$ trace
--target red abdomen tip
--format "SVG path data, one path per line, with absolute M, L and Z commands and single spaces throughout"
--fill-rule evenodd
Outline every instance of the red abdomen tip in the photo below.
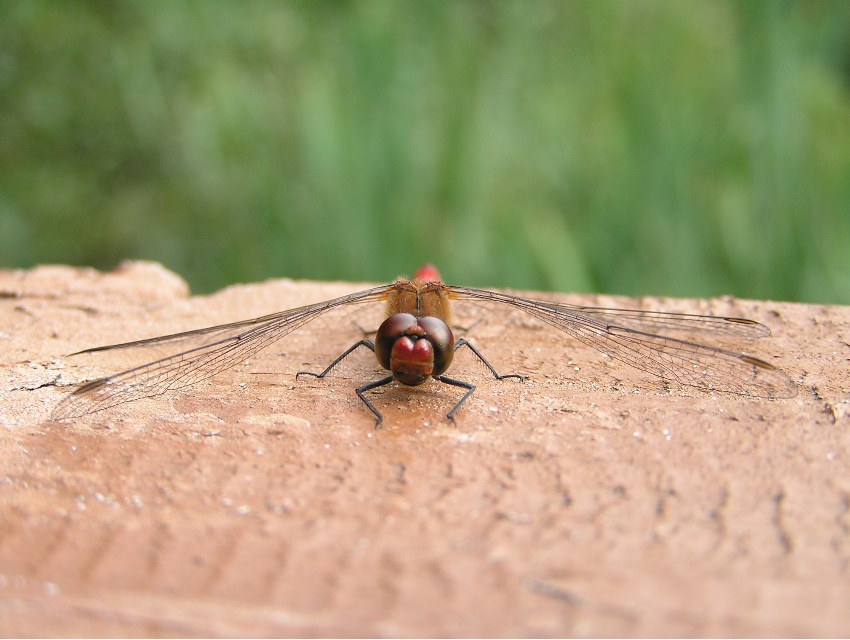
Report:
M 413 281 L 432 282 L 441 282 L 441 278 L 435 267 L 431 264 L 425 264 L 416 271 L 413 276 Z

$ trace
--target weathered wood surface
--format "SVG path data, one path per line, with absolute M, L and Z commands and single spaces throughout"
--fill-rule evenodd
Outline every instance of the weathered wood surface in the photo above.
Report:
M 357 290 L 364 285 L 279 281 L 232 287 L 208 297 L 189 297 L 183 281 L 154 264 L 131 263 L 110 274 L 56 266 L 0 275 L 0 635 L 83 635 L 674 636 L 849 635 L 850 614 L 850 308 L 723 299 L 626 301 L 612 297 L 558 296 L 569 302 L 610 305 L 640 304 L 689 312 L 747 316 L 771 326 L 775 335 L 745 348 L 783 368 L 800 384 L 796 399 L 766 400 L 665 388 L 656 380 L 512 315 L 477 324 L 467 334 L 499 370 L 528 374 L 527 382 L 493 381 L 473 358 L 459 355 L 451 373 L 479 387 L 452 425 L 442 417 L 462 391 L 431 383 L 413 390 L 392 385 L 373 395 L 387 422 L 378 432 L 352 389 L 380 374 L 370 353 L 360 354 L 325 381 L 293 379 L 297 369 L 319 367 L 360 336 L 350 317 L 326 322 L 271 347 L 263 355 L 186 393 L 143 400 L 67 423 L 51 422 L 50 411 L 74 385 L 152 359 L 154 352 L 65 357 L 78 349 L 243 319 Z

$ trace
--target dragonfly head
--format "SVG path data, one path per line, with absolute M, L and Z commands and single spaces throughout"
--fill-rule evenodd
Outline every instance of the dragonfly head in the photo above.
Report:
M 428 316 L 419 318 L 407 313 L 397 313 L 386 319 L 378 329 L 375 341 L 375 352 L 381 366 L 391 371 L 395 379 L 408 386 L 415 386 L 423 383 L 430 377 L 440 375 L 446 371 L 451 363 L 454 351 L 454 340 L 450 328 L 439 318 Z

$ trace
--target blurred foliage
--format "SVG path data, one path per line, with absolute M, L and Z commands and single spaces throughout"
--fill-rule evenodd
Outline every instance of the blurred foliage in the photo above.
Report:
M 850 303 L 850 3 L 843 1 L 712 1 L 296 2 L 163 2 L 0 0 L 0 265 L 23 267 L 50 261 L 110 268 L 124 258 L 157 259 L 186 277 L 196 291 L 277 276 L 385 281 L 433 260 L 449 283 L 618 293 L 702 296 L 730 293 L 747 297 Z

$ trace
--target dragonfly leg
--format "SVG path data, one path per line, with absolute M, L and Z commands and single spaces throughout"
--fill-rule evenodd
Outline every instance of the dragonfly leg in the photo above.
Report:
M 365 346 L 374 352 L 375 350 L 374 344 L 369 340 L 365 339 L 364 338 L 350 347 L 333 361 L 328 367 L 324 369 L 321 373 L 317 373 L 308 371 L 299 371 L 296 375 L 296 380 L 302 375 L 308 375 L 319 379 L 323 378 L 338 364 L 355 350 L 361 346 Z
M 323 371 L 319 373 L 307 371 L 301 371 L 297 372 L 296 379 L 302 375 L 308 375 L 320 379 L 324 378 L 328 373 L 344 359 L 354 351 L 361 346 L 366 347 L 374 352 L 375 348 L 374 343 L 367 339 L 362 339 L 350 347 L 344 352 L 330 363 Z M 356 389 L 356 393 L 373 414 L 377 417 L 375 427 L 378 429 L 383 419 L 382 415 L 365 396 L 363 392 L 388 384 L 393 381 L 393 376 L 388 376 L 384 378 L 367 384 Z
M 447 415 L 448 419 L 455 423 L 454 416 L 455 413 L 468 398 L 475 391 L 476 387 L 470 383 L 458 380 L 442 375 L 438 376 L 435 376 L 435 379 L 443 383 L 467 389 L 467 391 L 457 402 Z
M 520 381 L 524 381 L 527 377 L 517 374 L 499 374 L 484 356 L 470 343 L 466 339 L 462 338 L 455 343 L 455 351 L 464 346 L 468 347 L 486 366 L 493 375 L 495 379 L 500 380 L 508 378 L 514 378 Z M 452 410 L 452 414 L 458 407 L 457 406 Z M 466 395 L 461 400 L 461 402 L 466 399 Z
M 365 396 L 364 392 L 386 385 L 393 381 L 393 376 L 388 376 L 379 380 L 371 382 L 356 389 L 356 393 L 368 408 L 376 417 L 375 429 L 379 429 L 383 419 L 382 415 Z

